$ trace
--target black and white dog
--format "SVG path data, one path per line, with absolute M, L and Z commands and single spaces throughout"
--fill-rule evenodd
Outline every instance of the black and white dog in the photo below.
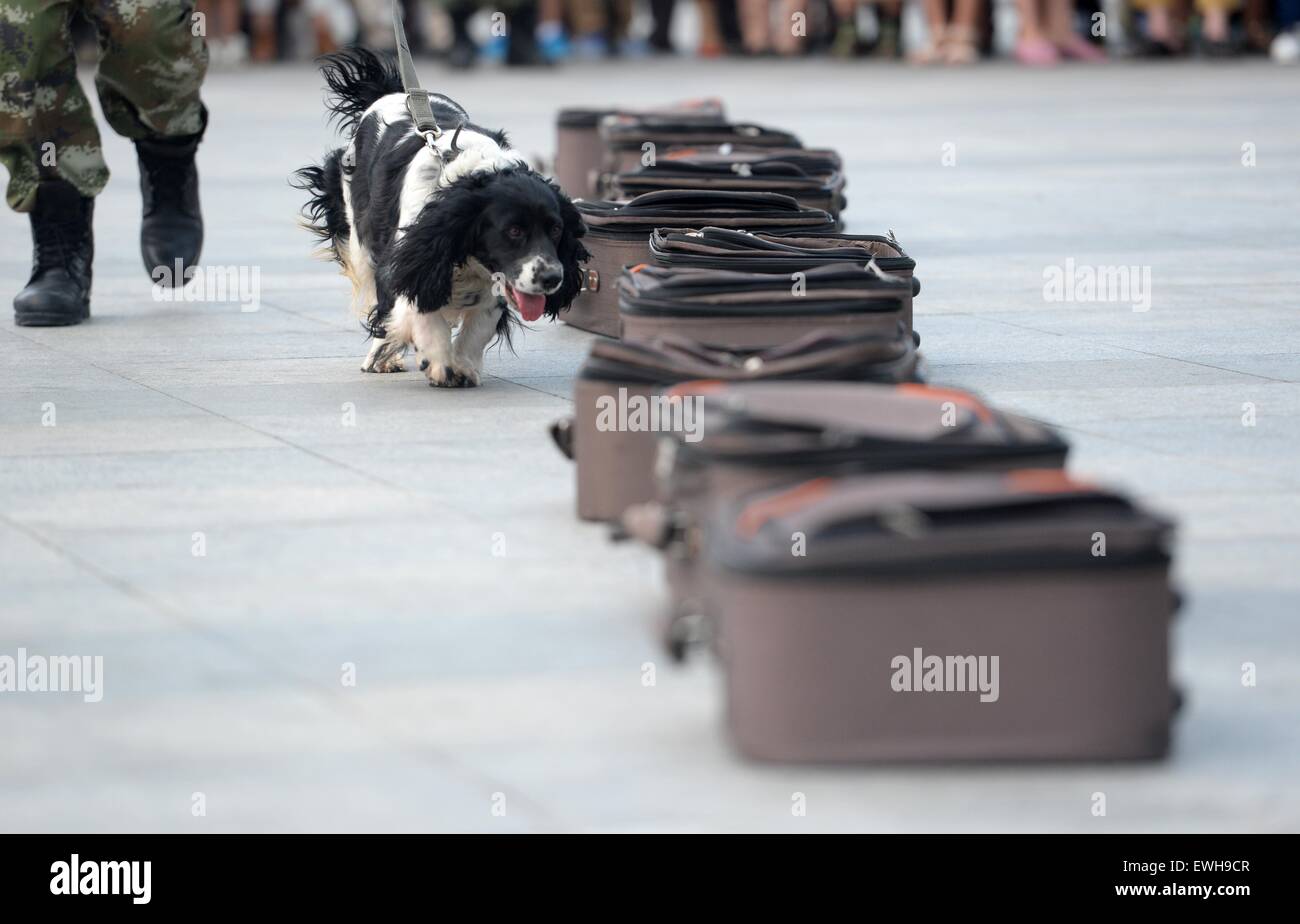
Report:
M 483 352 L 495 336 L 509 339 L 512 307 L 527 322 L 566 309 L 581 288 L 581 264 L 589 255 L 581 241 L 586 229 L 579 213 L 558 186 L 531 170 L 522 156 L 510 148 L 503 132 L 491 132 L 471 123 L 464 109 L 446 96 L 431 94 L 431 105 L 443 134 L 430 146 L 408 114 L 400 75 L 394 63 L 358 47 L 323 58 L 322 71 L 332 94 L 326 104 L 351 136 L 348 146 L 330 152 L 322 164 L 297 171 L 297 185 L 311 194 L 305 210 L 310 229 L 323 241 L 323 255 L 337 261 L 353 286 L 353 308 L 372 338 L 363 372 L 400 372 L 406 347 L 414 346 L 431 385 L 447 387 L 477 386 L 481 380 Z

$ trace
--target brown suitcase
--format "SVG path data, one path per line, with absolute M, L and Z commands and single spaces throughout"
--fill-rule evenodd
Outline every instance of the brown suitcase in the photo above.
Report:
M 592 256 L 585 269 L 583 288 L 562 318 L 570 326 L 614 337 L 620 336 L 617 283 L 623 267 L 649 261 L 648 243 L 652 231 L 658 227 L 682 229 L 706 225 L 740 229 L 786 232 L 834 230 L 834 221 L 827 212 L 802 207 L 791 197 L 770 193 L 720 192 L 690 190 L 651 192 L 622 203 L 599 200 L 575 202 L 589 229 L 584 241 Z
M 670 602 L 667 618 L 679 637 L 686 637 L 710 608 L 697 566 L 703 527 L 719 506 L 748 491 L 819 476 L 918 469 L 992 469 L 1061 467 L 1065 461 L 1069 445 L 1049 427 L 1022 417 L 994 410 L 968 392 L 917 384 L 887 385 L 832 383 L 683 383 L 667 391 L 702 396 L 701 438 L 690 444 L 671 432 L 658 441 L 656 463 L 658 501 L 627 507 L 621 519 L 623 532 L 664 551 Z
M 655 444 L 664 426 L 686 428 L 695 424 L 686 414 L 697 405 L 693 397 L 679 393 L 673 406 L 666 408 L 659 395 L 666 386 L 703 377 L 725 381 L 808 380 L 868 381 L 890 383 L 914 381 L 919 377 L 919 358 L 912 341 L 899 324 L 891 337 L 866 334 L 845 338 L 816 331 L 783 346 L 759 352 L 732 352 L 709 349 L 682 337 L 668 335 L 647 343 L 595 340 L 575 382 L 573 416 L 557 422 L 551 430 L 557 444 L 575 463 L 577 516 L 585 520 L 617 520 L 629 505 L 652 500 L 656 495 L 654 476 Z
M 723 349 L 762 349 L 795 339 L 814 328 L 846 334 L 869 333 L 890 336 L 901 324 L 910 338 L 904 307 L 913 293 L 911 280 L 881 272 L 874 264 L 832 264 L 793 273 L 762 273 L 686 268 L 670 268 L 641 264 L 626 269 L 619 282 L 619 307 L 623 339 L 644 341 L 671 332 Z
M 1170 524 L 1113 492 L 1073 480 L 1058 470 L 1018 470 L 1007 473 L 910 473 L 818 479 L 749 494 L 724 506 L 709 524 L 705 558 L 715 618 L 712 641 L 724 664 L 728 726 L 737 749 L 753 759 L 784 761 L 1125 760 L 1165 756 L 1179 697 L 1170 685 L 1168 636 L 1179 599 L 1170 586 Z
M 841 227 L 840 215 L 847 203 L 844 195 L 845 181 L 840 157 L 833 150 L 775 149 L 768 151 L 734 151 L 726 155 L 710 150 L 684 147 L 660 156 L 655 164 L 616 174 L 602 194 L 611 199 L 629 198 L 647 192 L 665 189 L 698 189 L 772 192 L 791 196 L 805 206 L 827 211 Z
M 670 104 L 662 108 L 644 111 L 616 108 L 573 108 L 561 110 L 557 119 L 557 141 L 554 178 L 572 197 L 589 197 L 602 195 L 596 189 L 606 157 L 605 144 L 599 134 L 599 123 L 608 116 L 648 117 L 688 122 L 724 123 L 725 114 L 722 102 L 716 99 L 702 99 Z
M 684 120 L 672 117 L 623 115 L 613 115 L 602 119 L 598 129 L 605 151 L 603 172 L 612 176 L 654 162 L 678 148 L 713 148 L 722 153 L 802 148 L 803 144 L 797 136 L 783 130 L 747 123 L 705 123 L 699 120 Z
M 891 231 L 886 235 L 850 235 L 837 232 L 800 233 L 783 235 L 706 227 L 695 230 L 657 229 L 651 236 L 649 248 L 653 262 L 662 266 L 777 273 L 788 273 L 834 263 L 864 263 L 874 261 L 877 267 L 887 273 L 912 280 L 912 291 L 907 295 L 904 310 L 908 330 L 913 329 L 913 298 L 920 292 L 920 282 L 914 278 L 916 263 L 905 251 Z

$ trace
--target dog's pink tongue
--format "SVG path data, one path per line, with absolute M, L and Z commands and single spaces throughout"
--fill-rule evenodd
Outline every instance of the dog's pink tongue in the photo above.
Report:
M 527 321 L 536 321 L 541 317 L 545 307 L 546 297 L 540 294 L 523 293 L 512 286 L 512 294 L 521 315 Z

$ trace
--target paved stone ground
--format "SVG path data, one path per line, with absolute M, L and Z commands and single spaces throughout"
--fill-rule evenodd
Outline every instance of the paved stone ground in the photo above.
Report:
M 345 282 L 309 256 L 286 175 L 326 149 L 318 79 L 306 66 L 213 75 L 206 93 L 214 122 L 201 156 L 211 264 L 260 267 L 262 306 L 154 303 L 137 255 L 138 200 L 130 148 L 110 138 L 114 182 L 99 201 L 94 323 L 72 330 L 0 330 L 0 652 L 102 654 L 107 695 L 97 706 L 46 693 L 0 699 L 0 828 L 7 830 L 960 830 L 1138 831 L 1300 829 L 1300 654 L 1300 432 L 1300 317 L 1296 316 L 1300 149 L 1295 74 L 1263 65 L 1128 67 L 1033 74 L 996 65 L 960 73 L 823 63 L 690 63 L 515 76 L 495 71 L 451 78 L 426 63 L 426 81 L 462 100 L 481 122 L 507 125 L 521 148 L 550 153 L 554 110 L 563 105 L 721 93 L 737 116 L 785 125 L 846 155 L 853 231 L 894 230 L 919 260 L 918 324 L 936 378 L 1061 425 L 1076 444 L 1075 469 L 1124 484 L 1182 521 L 1177 575 L 1190 600 L 1177 627 L 1175 669 L 1190 698 L 1171 759 L 1161 765 L 833 770 L 752 766 L 736 758 L 721 734 L 717 675 L 708 660 L 673 670 L 647 631 L 659 596 L 654 558 L 573 520 L 570 472 L 543 432 L 562 413 L 588 336 L 556 325 L 528 333 L 517 356 L 493 356 L 485 388 L 435 392 L 416 374 L 366 377 L 357 371 L 363 339 L 347 316 Z M 1071 258 L 1078 264 L 1150 266 L 1151 306 L 1044 302 L 1043 269 Z M 7 300 L 28 274 L 25 222 L 1 215 L 0 289 Z M 792 792 L 806 793 L 808 817 L 791 817 Z M 1108 794 L 1108 817 L 1089 814 L 1095 791 Z M 1257 664 L 1258 686 L 1241 685 L 1245 661 Z M 356 665 L 356 687 L 341 684 L 343 663 Z M 657 665 L 657 685 L 641 685 L 645 663 Z M 1253 144 L 1258 166 L 1243 167 L 1243 144 Z M 190 811 L 201 791 L 207 816 Z

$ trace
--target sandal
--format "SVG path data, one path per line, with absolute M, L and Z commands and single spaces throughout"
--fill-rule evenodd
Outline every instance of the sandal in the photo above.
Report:
M 1056 47 L 1064 58 L 1091 63 L 1101 62 L 1107 60 L 1107 55 L 1103 48 L 1088 41 L 1079 35 L 1071 34 L 1068 38 L 1058 43 Z
M 1040 67 L 1051 66 L 1059 63 L 1061 55 L 1056 46 L 1044 38 L 1024 39 L 1017 42 L 1014 51 L 1015 59 L 1021 64 L 1033 67 Z
M 941 28 L 934 31 L 926 45 L 916 49 L 909 49 L 907 53 L 907 59 L 910 63 L 918 65 L 932 65 L 943 61 L 943 49 L 945 38 L 945 31 Z
M 943 59 L 946 64 L 960 66 L 969 65 L 978 61 L 979 53 L 975 39 L 975 31 L 969 27 L 950 26 L 946 34 L 942 50 L 943 54 Z

